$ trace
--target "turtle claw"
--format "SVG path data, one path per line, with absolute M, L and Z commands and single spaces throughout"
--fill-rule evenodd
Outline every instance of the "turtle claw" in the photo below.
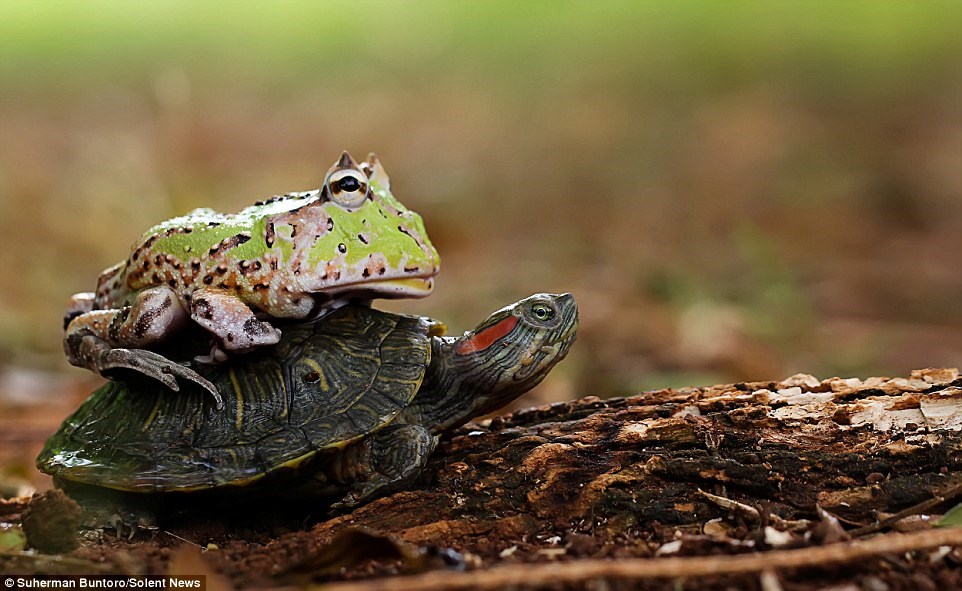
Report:
M 135 509 L 127 510 L 118 507 L 116 512 L 110 515 L 98 530 L 103 534 L 105 529 L 112 529 L 117 540 L 131 541 L 140 534 L 154 534 L 158 529 L 153 514 L 143 513 Z
M 355 485 L 350 492 L 346 494 L 338 501 L 331 504 L 330 509 L 337 511 L 350 511 L 362 504 L 370 495 L 376 491 L 378 487 L 371 486 L 367 487 Z
M 203 388 L 213 396 L 218 410 L 223 409 L 223 400 L 215 385 L 192 369 L 172 361 L 157 353 L 142 349 L 117 348 L 108 350 L 101 358 L 98 368 L 101 373 L 114 369 L 127 369 L 132 370 L 157 380 L 173 391 L 180 391 L 180 384 L 178 378 L 183 381 L 192 382 Z
M 118 540 L 124 539 L 124 533 L 125 529 L 129 530 L 126 537 L 128 542 L 133 539 L 137 532 L 137 528 L 134 526 L 128 526 L 120 514 L 114 514 L 110 521 L 110 527 L 113 529 Z

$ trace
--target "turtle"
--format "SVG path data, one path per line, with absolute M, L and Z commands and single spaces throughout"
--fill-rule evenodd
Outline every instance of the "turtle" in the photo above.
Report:
M 346 304 L 315 322 L 286 325 L 279 342 L 225 364 L 202 366 L 198 370 L 222 392 L 225 406 L 220 411 L 200 386 L 173 392 L 156 381 L 134 378 L 112 380 L 93 392 L 47 441 L 37 460 L 37 466 L 69 493 L 77 489 L 111 489 L 142 498 L 146 495 L 185 498 L 188 493 L 218 494 L 238 491 L 333 498 L 333 509 L 351 508 L 410 485 L 424 468 L 441 434 L 501 407 L 538 384 L 556 363 L 565 357 L 576 336 L 579 310 L 572 294 L 536 294 L 498 310 L 473 329 L 457 337 L 443 336 L 444 325 L 427 317 L 389 313 L 361 304 Z

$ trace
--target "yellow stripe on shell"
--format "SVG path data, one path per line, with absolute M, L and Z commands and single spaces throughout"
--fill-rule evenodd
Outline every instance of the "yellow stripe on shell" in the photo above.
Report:
M 318 376 L 318 381 L 320 389 L 325 392 L 330 390 L 330 386 L 326 379 L 323 368 L 313 359 L 309 358 L 306 358 L 301 361 L 310 367 Z
M 238 429 L 241 429 L 243 425 L 243 396 L 239 382 L 234 369 L 233 368 L 228 371 L 229 377 L 234 388 L 237 397 L 235 425 Z
M 161 402 L 161 398 L 157 397 L 154 405 L 150 413 L 147 418 L 143 424 L 143 430 L 147 429 L 155 419 L 158 413 L 160 406 Z

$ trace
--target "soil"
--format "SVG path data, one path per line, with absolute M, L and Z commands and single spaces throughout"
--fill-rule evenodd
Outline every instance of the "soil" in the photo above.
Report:
M 219 510 L 168 517 L 158 530 L 120 538 L 111 531 L 85 532 L 76 550 L 60 554 L 7 550 L 0 552 L 0 572 L 205 574 L 209 588 L 260 588 L 323 583 L 357 589 L 580 588 L 603 589 L 868 589 L 962 589 L 962 528 L 932 528 L 932 523 L 962 498 L 962 383 L 956 370 L 925 370 L 904 378 L 818 380 L 798 375 L 784 381 L 656 391 L 629 398 L 603 400 L 592 398 L 528 409 L 464 427 L 446 437 L 421 480 L 411 489 L 374 501 L 347 514 L 330 516 L 326 507 L 310 500 L 295 505 L 265 499 L 227 504 Z M 10 528 L 46 504 L 46 511 L 67 500 L 48 494 L 31 499 L 22 497 L 0 503 L 0 522 Z

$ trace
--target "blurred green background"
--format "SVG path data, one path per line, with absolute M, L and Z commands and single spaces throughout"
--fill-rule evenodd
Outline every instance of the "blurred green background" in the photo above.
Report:
M 7 2 L 0 3 L 0 268 L 0 393 L 24 399 L 90 378 L 64 361 L 60 343 L 62 310 L 71 293 L 93 289 L 98 272 L 125 257 L 129 246 L 147 226 L 202 205 L 231 212 L 272 194 L 315 188 L 342 149 L 381 156 L 400 200 L 422 214 L 444 263 L 435 294 L 426 300 L 379 303 L 383 308 L 442 317 L 459 333 L 494 309 L 536 291 L 574 291 L 582 308 L 581 338 L 568 359 L 527 402 L 623 394 L 659 386 L 780 378 L 796 372 L 830 375 L 900 375 L 917 366 L 962 365 L 962 4 L 934 2 L 663 2 Z

